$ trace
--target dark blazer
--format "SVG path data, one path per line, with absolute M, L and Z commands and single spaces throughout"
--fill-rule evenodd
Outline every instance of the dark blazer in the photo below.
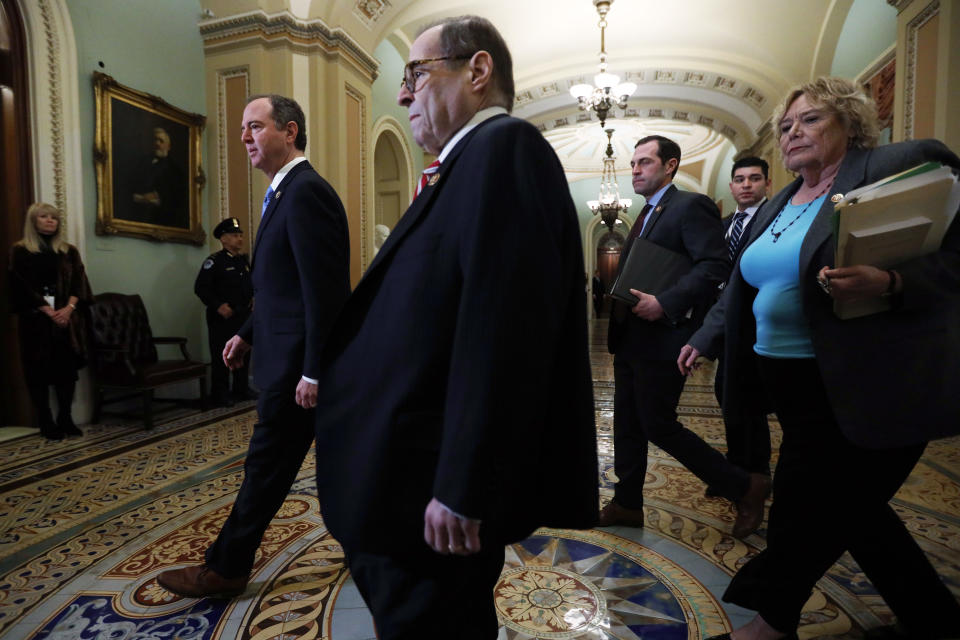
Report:
M 329 184 L 315 172 L 306 160 L 290 169 L 278 187 L 260 223 L 251 262 L 254 297 L 254 312 L 237 333 L 256 349 L 253 365 L 255 383 L 263 390 L 293 391 L 302 375 L 316 379 L 319 374 L 318 360 L 320 351 L 335 318 L 349 293 L 349 246 L 346 213 L 337 195 Z
M 663 195 L 652 212 L 640 236 L 662 247 L 687 256 L 693 263 L 692 269 L 673 286 L 656 297 L 670 321 L 652 322 L 633 316 L 623 303 L 615 302 L 622 310 L 611 315 L 608 331 L 608 346 L 610 353 L 643 360 L 675 360 L 680 349 L 699 325 L 716 296 L 717 286 L 726 279 L 729 272 L 729 264 L 719 211 L 714 203 L 704 195 L 680 190 L 672 185 Z M 622 270 L 629 250 L 628 246 L 619 263 Z
M 324 519 L 333 535 L 352 551 L 403 550 L 423 543 L 423 513 L 432 496 L 461 515 L 482 520 L 481 539 L 484 544 L 504 544 L 524 538 L 540 525 L 583 528 L 594 525 L 598 509 L 596 441 L 588 350 L 582 251 L 578 220 L 561 165 L 544 137 L 527 122 L 499 115 L 476 126 L 454 148 L 440 167 L 437 181 L 418 196 L 391 233 L 346 304 L 325 346 L 317 412 L 318 491 Z M 539 474 L 547 474 L 549 489 L 540 491 Z
M 832 300 L 820 290 L 814 279 L 821 267 L 834 264 L 835 240 L 832 233 L 833 202 L 828 196 L 807 233 L 801 249 L 799 269 L 803 311 L 810 324 L 815 355 L 838 423 L 848 440 L 863 447 L 884 448 L 918 443 L 960 432 L 960 397 L 955 386 L 960 377 L 960 216 L 955 217 L 938 252 L 893 266 L 902 275 L 904 292 L 892 311 L 841 321 L 832 312 Z M 755 401 L 763 395 L 750 392 L 760 384 L 753 363 L 756 325 L 751 306 L 757 290 L 746 283 L 740 273 L 738 259 L 728 287 L 689 343 L 707 357 L 716 357 L 723 348 L 725 373 L 724 406 L 741 406 Z M 960 168 L 960 160 L 939 141 L 925 140 L 886 145 L 872 150 L 848 150 L 829 195 L 843 193 L 930 160 Z M 762 234 L 800 186 L 800 178 L 772 198 L 751 233 L 748 244 Z

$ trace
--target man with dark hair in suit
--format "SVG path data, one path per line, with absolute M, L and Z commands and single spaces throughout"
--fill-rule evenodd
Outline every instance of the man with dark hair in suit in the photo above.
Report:
M 629 234 L 620 260 L 621 270 L 637 237 L 687 257 L 694 266 L 672 286 L 656 295 L 631 289 L 638 302 L 632 307 L 615 300 L 609 326 L 608 347 L 615 357 L 614 440 L 615 470 L 618 479 L 613 500 L 601 511 L 600 526 L 644 526 L 643 488 L 647 467 L 648 442 L 653 442 L 725 496 L 737 502 L 738 514 L 732 533 L 741 538 L 756 530 L 762 521 L 764 501 L 771 487 L 768 476 L 751 474 L 735 466 L 677 420 L 676 408 L 686 379 L 675 366 L 676 354 L 699 325 L 716 297 L 717 286 L 729 275 L 729 263 L 718 210 L 709 197 L 679 190 L 672 184 L 682 153 L 676 142 L 662 136 L 649 136 L 638 140 L 631 163 L 634 189 L 647 201 Z
M 242 137 L 252 164 L 272 180 L 265 197 L 251 265 L 255 300 L 254 312 L 224 347 L 223 360 L 230 369 L 239 369 L 253 344 L 261 354 L 254 361 L 254 380 L 261 390 L 257 405 L 259 421 L 255 426 L 244 465 L 245 477 L 230 515 L 213 545 L 207 549 L 204 564 L 163 572 L 157 581 L 169 591 L 191 597 L 239 595 L 245 589 L 262 535 L 284 501 L 312 441 L 320 351 L 349 292 L 349 252 L 347 218 L 340 200 L 330 185 L 318 175 L 305 159 L 306 134 L 304 113 L 294 100 L 276 95 L 251 96 L 243 114 Z
M 539 526 L 586 528 L 596 523 L 598 495 L 596 443 L 588 349 L 582 249 L 576 212 L 558 157 L 533 125 L 507 115 L 513 103 L 512 63 L 508 49 L 497 30 L 483 18 L 464 16 L 444 20 L 422 31 L 412 44 L 397 102 L 408 108 L 414 139 L 440 163 L 428 168 L 414 201 L 388 237 L 345 306 L 324 349 L 317 424 L 318 492 L 325 523 L 343 545 L 353 578 L 372 613 L 381 640 L 449 637 L 453 628 L 458 639 L 496 638 L 498 627 L 492 592 L 504 564 L 504 545 L 524 539 Z M 539 491 L 527 476 L 528 470 L 552 468 L 549 491 Z M 537 251 L 530 251 L 529 238 L 538 237 Z M 517 309 L 540 309 L 541 313 L 517 313 Z
M 737 204 L 737 210 L 723 221 L 729 260 L 734 264 L 742 251 L 756 217 L 764 205 L 771 182 L 769 178 L 769 164 L 761 158 L 750 156 L 737 159 L 733 165 L 729 187 L 732 195 Z M 723 409 L 728 461 L 748 471 L 770 476 L 770 464 L 771 449 L 769 427 L 766 414 L 762 412 L 731 412 Z M 722 404 L 723 366 L 719 363 L 715 379 L 715 392 L 718 403 Z M 705 493 L 709 497 L 721 496 L 720 491 L 709 485 Z

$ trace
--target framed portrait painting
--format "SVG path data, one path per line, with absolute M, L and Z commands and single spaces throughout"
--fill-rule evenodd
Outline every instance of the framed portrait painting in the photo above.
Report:
M 200 196 L 205 180 L 201 164 L 201 136 L 206 117 L 184 111 L 155 96 L 120 85 L 110 76 L 95 71 L 93 78 L 96 106 L 95 156 L 98 192 L 97 234 L 136 237 L 203 245 L 207 240 L 202 226 Z

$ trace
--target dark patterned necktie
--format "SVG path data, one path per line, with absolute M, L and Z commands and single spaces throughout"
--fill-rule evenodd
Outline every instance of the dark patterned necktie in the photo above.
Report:
M 744 220 L 746 216 L 746 212 L 740 211 L 735 214 L 731 232 L 728 239 L 728 251 L 729 259 L 733 262 L 737 253 L 744 227 Z
M 651 204 L 645 204 L 638 217 L 630 231 L 625 242 L 620 261 L 621 269 L 636 237 L 640 235 L 643 229 L 646 218 L 651 208 Z

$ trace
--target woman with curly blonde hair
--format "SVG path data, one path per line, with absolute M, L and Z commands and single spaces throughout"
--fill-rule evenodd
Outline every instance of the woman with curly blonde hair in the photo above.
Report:
M 874 104 L 855 83 L 839 78 L 822 78 L 790 91 L 774 117 L 785 166 L 799 177 L 769 201 L 757 219 L 722 296 L 680 354 L 677 365 L 687 374 L 700 354 L 712 358 L 723 352 L 725 410 L 775 411 L 783 432 L 766 537 L 766 548 L 741 567 L 724 594 L 724 600 L 758 612 L 751 623 L 713 640 L 773 640 L 796 637 L 801 611 L 817 581 L 848 551 L 896 616 L 898 625 L 867 630 L 866 637 L 929 640 L 958 636 L 960 607 L 889 502 L 913 470 L 929 440 L 957 433 L 960 422 L 960 395 L 955 391 L 960 369 L 960 216 L 955 217 L 938 251 L 882 268 L 869 264 L 835 267 L 834 206 L 847 192 L 931 160 L 960 169 L 960 158 L 935 139 L 876 146 L 877 124 Z M 888 311 L 842 320 L 834 312 L 834 301 L 887 299 Z

